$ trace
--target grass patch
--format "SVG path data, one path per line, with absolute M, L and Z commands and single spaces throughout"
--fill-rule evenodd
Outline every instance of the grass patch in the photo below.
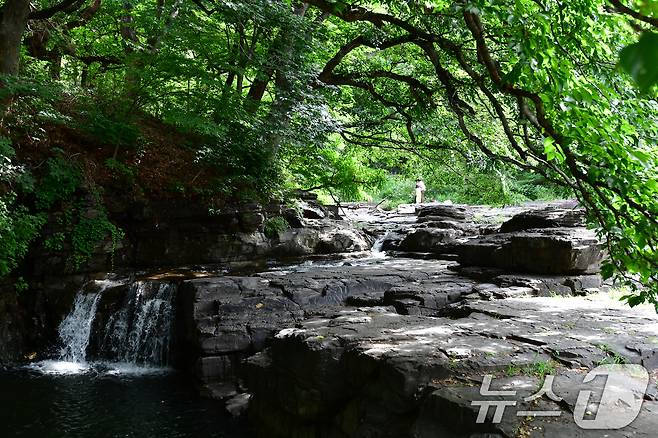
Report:
M 520 376 L 520 375 L 541 377 L 542 379 L 547 375 L 551 375 L 555 373 L 558 363 L 553 360 L 547 360 L 543 361 L 538 361 L 524 365 L 518 365 L 510 364 L 504 373 L 509 377 Z
M 604 365 L 623 364 L 627 363 L 626 358 L 615 351 L 609 346 L 605 344 L 601 344 L 597 347 L 607 355 L 607 356 L 601 360 L 597 362 L 597 365 Z

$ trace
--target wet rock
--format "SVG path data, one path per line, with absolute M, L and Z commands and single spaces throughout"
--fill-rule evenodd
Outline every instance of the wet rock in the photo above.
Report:
M 263 213 L 259 212 L 249 212 L 241 215 L 240 219 L 242 226 L 246 229 L 258 229 L 262 227 L 264 223 L 265 217 Z
M 201 394 L 206 397 L 216 400 L 224 400 L 231 399 L 237 396 L 237 388 L 235 384 L 228 382 L 222 382 L 220 383 L 209 383 L 202 386 L 201 390 Z
M 314 205 L 305 202 L 301 204 L 302 212 L 302 216 L 307 219 L 325 219 L 326 215 L 325 211 L 318 205 L 320 204 Z
M 293 228 L 278 234 L 278 240 L 272 243 L 272 254 L 277 257 L 291 257 L 309 255 L 313 254 L 319 241 L 319 234 L 317 230 L 309 228 Z
M 236 365 L 245 354 L 262 349 L 266 340 L 282 326 L 293 324 L 303 315 L 300 308 L 292 301 L 285 297 L 280 289 L 263 284 L 259 278 L 245 277 L 226 277 L 189 280 L 182 283 L 180 289 L 184 304 L 188 338 L 187 342 L 200 352 L 200 357 L 197 362 L 196 373 L 201 380 L 209 382 L 216 381 L 229 381 L 236 377 Z
M 200 357 L 197 361 L 196 370 L 196 374 L 201 380 L 206 382 L 215 381 L 229 381 L 236 376 L 235 370 L 236 368 L 234 358 L 227 355 L 223 356 L 218 356 Z
M 327 233 L 320 235 L 319 241 L 315 249 L 316 252 L 320 254 L 326 254 L 352 252 L 356 252 L 369 250 L 372 246 L 372 242 L 366 238 L 364 234 L 355 230 L 338 229 L 336 230 L 332 230 Z
M 601 287 L 602 283 L 601 275 L 595 274 L 572 276 L 523 275 L 519 274 L 505 274 L 494 277 L 493 281 L 504 287 L 515 286 L 531 288 L 538 296 L 563 295 L 584 294 L 590 289 L 595 289 Z
M 476 228 L 471 224 L 466 222 L 454 220 L 447 220 L 443 218 L 439 218 L 432 216 L 427 216 L 423 217 L 419 217 L 417 222 L 423 226 L 428 228 L 447 229 L 452 229 L 461 231 L 465 234 L 474 232 Z
M 234 417 L 238 417 L 243 415 L 247 411 L 251 394 L 247 393 L 241 393 L 243 394 L 238 394 L 229 399 L 226 403 L 226 410 Z
M 304 228 L 305 224 L 298 210 L 293 208 L 286 208 L 282 213 L 284 218 L 291 228 Z
M 330 254 L 360 252 L 370 250 L 373 240 L 362 231 L 352 228 L 348 223 L 338 222 L 317 224 L 303 228 L 293 228 L 280 233 L 278 237 L 272 244 L 271 254 L 280 257 L 294 257 L 318 254 Z
M 361 307 L 371 307 L 380 306 L 384 304 L 384 293 L 363 293 L 361 294 L 352 295 L 346 298 L 346 303 L 348 306 Z

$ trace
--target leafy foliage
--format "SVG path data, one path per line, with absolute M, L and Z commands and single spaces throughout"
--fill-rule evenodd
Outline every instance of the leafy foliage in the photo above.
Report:
M 80 173 L 78 169 L 67 161 L 61 155 L 47 160 L 47 171 L 40 183 L 38 190 L 36 190 L 37 208 L 41 210 L 46 210 L 52 207 L 54 203 L 60 200 L 69 198 L 76 190 L 80 182 Z
M 224 2 L 209 0 L 191 2 L 146 0 L 133 5 L 123 2 L 90 3 L 29 20 L 24 39 L 20 78 L 3 77 L 0 101 L 9 104 L 5 122 L 14 137 L 29 137 L 28 143 L 47 142 L 48 136 L 41 126 L 48 123 L 78 124 L 95 141 L 101 160 L 130 181 L 128 170 L 120 165 L 128 155 L 142 167 L 137 126 L 148 119 L 165 120 L 189 139 L 180 149 L 192 152 L 198 165 L 213 167 L 213 176 L 196 176 L 192 182 L 169 181 L 170 190 L 186 194 L 188 187 L 207 177 L 203 193 L 230 199 L 242 196 L 257 199 L 279 198 L 295 188 L 314 189 L 337 200 L 388 197 L 392 203 L 405 196 L 409 179 L 423 175 L 433 198 L 473 202 L 506 203 L 572 193 L 580 199 L 608 247 L 610 259 L 603 272 L 637 288 L 626 297 L 630 305 L 646 301 L 658 304 L 658 106 L 656 102 L 658 13 L 654 2 L 643 0 L 490 0 L 407 2 L 388 0 L 378 2 L 337 0 Z M 43 182 L 24 174 L 23 185 L 34 187 L 39 209 L 55 208 L 57 201 L 71 195 L 81 178 L 50 155 Z M 88 224 L 93 236 L 114 232 L 105 225 Z M 72 121 L 59 110 L 67 105 L 79 108 Z M 79 237 L 80 248 L 89 248 L 91 239 Z M 35 1 L 36 10 L 51 3 Z
M 648 92 L 652 86 L 658 84 L 658 34 L 653 32 L 644 32 L 637 43 L 632 44 L 624 48 L 620 53 L 620 64 L 633 78 L 641 89 Z
M 0 277 L 8 275 L 18 264 L 27 253 L 30 243 L 38 236 L 40 229 L 45 222 L 45 216 L 40 214 L 35 215 L 30 213 L 25 207 L 16 205 L 15 200 L 12 196 L 0 197 Z
M 45 216 L 41 214 L 33 214 L 25 207 L 16 202 L 16 195 L 12 190 L 8 190 L 0 196 L 0 277 L 4 277 L 16 268 L 21 259 L 26 255 L 30 244 L 38 235 L 40 229 L 45 222 Z M 16 155 L 8 139 L 0 136 L 0 184 L 6 184 L 10 187 L 23 173 L 23 169 L 19 166 L 12 164 L 12 158 Z
M 266 219 L 264 226 L 264 232 L 265 236 L 271 239 L 280 236 L 278 235 L 291 227 L 283 217 L 273 217 Z

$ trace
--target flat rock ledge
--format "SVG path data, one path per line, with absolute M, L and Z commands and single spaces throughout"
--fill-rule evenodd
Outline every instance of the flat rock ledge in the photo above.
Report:
M 193 346 L 196 374 L 211 397 L 226 399 L 231 412 L 246 412 L 259 437 L 453 437 L 601 436 L 577 427 L 572 414 L 578 391 L 588 370 L 604 363 L 630 363 L 643 365 L 653 372 L 658 368 L 658 317 L 653 310 L 630 309 L 610 298 L 598 272 L 605 255 L 594 233 L 584 227 L 584 212 L 574 204 L 559 203 L 531 210 L 432 205 L 407 213 L 364 212 L 357 206 L 352 214 L 360 226 L 329 230 L 326 245 L 302 238 L 282 239 L 294 243 L 294 248 L 332 246 L 327 252 L 341 252 L 345 247 L 363 256 L 357 260 L 313 261 L 245 276 L 199 278 L 183 281 L 179 289 L 184 304 L 186 344 Z M 499 423 L 476 423 L 478 408 L 472 405 L 485 374 L 494 374 L 496 387 L 514 388 L 516 409 L 508 411 Z M 620 431 L 606 431 L 607 436 L 651 436 L 658 418 L 652 415 L 658 395 L 653 382 L 638 420 Z M 555 391 L 564 393 L 562 401 L 524 401 L 540 387 L 545 374 L 555 374 Z M 560 417 L 516 416 L 518 410 L 530 411 L 538 407 L 560 411 Z M 377 238 L 374 248 L 388 252 L 362 253 L 370 245 L 366 236 Z
M 247 276 L 233 276 L 202 278 L 184 281 L 179 289 L 184 301 L 184 311 L 189 338 L 187 343 L 195 346 L 199 356 L 196 366 L 197 376 L 205 383 L 233 381 L 237 379 L 241 360 L 248 356 L 265 348 L 266 343 L 281 328 L 295 325 L 309 318 L 349 306 L 391 306 L 402 314 L 436 314 L 448 304 L 459 302 L 465 295 L 474 293 L 477 282 L 448 269 L 448 262 L 401 259 L 385 260 L 349 261 L 319 264 L 311 262 L 288 269 L 284 268 Z M 499 293 L 533 293 L 531 288 L 502 288 Z
M 574 423 L 573 414 L 577 394 L 587 370 L 599 364 L 619 362 L 640 364 L 654 372 L 658 366 L 658 316 L 650 309 L 631 312 L 620 303 L 601 295 L 588 297 L 552 298 L 512 298 L 496 301 L 469 301 L 447 311 L 445 317 L 401 315 L 389 307 L 342 309 L 330 315 L 316 317 L 278 332 L 268 348 L 247 360 L 245 378 L 252 395 L 249 411 L 251 421 L 263 436 L 274 437 L 589 437 L 653 437 L 658 423 L 655 381 L 653 377 L 638 419 L 621 430 L 583 430 Z M 492 389 L 515 389 L 517 394 L 503 399 L 518 402 L 514 409 L 507 409 L 499 425 L 489 421 L 476 425 L 478 410 L 470 401 L 482 399 L 478 392 L 485 373 L 494 376 Z M 556 375 L 552 390 L 564 400 L 558 403 L 546 398 L 529 402 L 522 399 L 540 390 L 544 372 Z M 520 411 L 547 410 L 561 412 L 559 417 L 516 416 Z

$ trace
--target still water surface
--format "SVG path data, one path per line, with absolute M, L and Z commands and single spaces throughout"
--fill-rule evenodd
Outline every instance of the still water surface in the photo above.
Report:
M 54 361 L 46 361 L 27 368 L 13 369 L 0 369 L 0 437 L 32 437 L 36 438 L 63 437 L 156 437 L 160 438 L 195 437 L 214 437 L 237 438 L 248 437 L 245 426 L 226 415 L 220 403 L 200 398 L 196 393 L 193 382 L 187 377 L 169 370 L 142 368 L 131 366 L 97 364 L 83 369 L 76 369 L 80 365 Z

